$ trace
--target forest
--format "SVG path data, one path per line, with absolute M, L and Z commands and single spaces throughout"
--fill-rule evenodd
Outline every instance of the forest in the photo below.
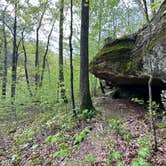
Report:
M 166 0 L 0 0 L 0 108 L 0 166 L 166 166 Z

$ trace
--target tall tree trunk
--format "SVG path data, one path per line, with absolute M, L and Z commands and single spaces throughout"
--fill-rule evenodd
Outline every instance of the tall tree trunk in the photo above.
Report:
M 150 67 L 149 76 L 148 86 L 149 96 L 149 109 L 150 119 L 151 129 L 153 134 L 154 144 L 154 150 L 157 151 L 158 149 L 157 137 L 155 123 L 153 112 L 152 105 L 152 87 L 153 75 L 153 71 L 152 66 L 151 59 L 149 59 L 149 69 Z M 151 53 L 151 50 L 149 49 L 150 45 L 151 38 L 152 34 L 152 30 L 149 17 L 148 15 L 148 11 L 147 4 L 146 0 L 143 0 L 144 8 L 147 22 L 148 26 L 149 34 L 149 39 L 148 39 L 146 47 L 147 47 L 147 52 L 145 53 L 149 53 L 147 54 Z
M 17 51 L 17 4 L 18 6 L 17 2 L 15 2 L 14 11 L 14 17 L 13 32 L 13 47 L 12 62 L 12 72 L 11 70 L 12 74 L 11 87 L 11 109 L 14 116 L 15 120 L 17 120 L 17 116 L 16 111 L 15 102 L 16 86 L 17 70 L 17 54 L 18 56 Z
M 14 18 L 13 33 L 13 48 L 12 63 L 12 76 L 11 91 L 11 95 L 12 101 L 15 97 L 16 89 L 16 84 L 17 68 L 17 11 L 16 13 L 17 9 L 17 1 L 15 4 L 14 13 L 15 11 Z
M 22 31 L 22 46 L 24 53 L 24 66 L 25 76 L 27 84 L 27 86 L 29 93 L 30 96 L 33 96 L 30 86 L 29 76 L 27 66 L 27 55 L 25 46 L 24 42 L 24 38 L 23 33 Z
M 39 70 L 39 31 L 41 27 L 43 18 L 46 11 L 46 3 L 42 12 L 41 17 L 40 17 L 38 26 L 36 30 L 36 44 L 35 59 L 35 81 L 36 91 L 39 85 L 39 77 L 40 79 Z
M 4 47 L 3 45 L 4 51 L 4 65 L 3 72 L 2 87 L 2 97 L 5 98 L 6 97 L 6 93 L 7 81 L 7 40 L 6 36 L 5 21 L 5 12 L 4 10 L 3 17 L 3 21 L 2 19 L 3 23 L 3 41 Z
M 39 77 L 39 26 L 36 30 L 36 45 L 35 60 L 35 81 L 36 91 L 38 87 Z
M 89 110 L 94 109 L 91 98 L 90 94 L 89 85 L 89 49 L 89 41 L 88 43 L 89 35 L 89 0 L 82 0 L 81 20 L 81 30 L 80 47 L 80 109 L 82 110 L 87 109 Z
M 49 82 L 51 82 L 50 69 L 49 63 L 46 57 L 47 71 L 48 69 Z
M 74 92 L 73 77 L 73 50 L 72 43 L 73 27 L 73 0 L 71 0 L 70 12 L 71 16 L 70 29 L 69 45 L 70 53 L 70 78 L 71 90 L 71 94 L 72 108 L 74 116 L 76 116 L 75 103 Z
M 63 31 L 64 15 L 64 0 L 61 0 L 60 3 L 60 14 L 59 29 L 59 87 L 61 98 L 62 99 L 63 99 L 65 103 L 67 103 L 67 99 L 65 90 L 64 81 L 63 63 Z
M 46 67 L 46 60 L 48 52 L 50 40 L 52 33 L 55 23 L 55 21 L 52 26 L 47 39 L 47 43 L 45 52 L 43 57 L 42 68 L 41 76 L 40 85 L 41 88 L 43 80 L 44 76 L 44 72 Z

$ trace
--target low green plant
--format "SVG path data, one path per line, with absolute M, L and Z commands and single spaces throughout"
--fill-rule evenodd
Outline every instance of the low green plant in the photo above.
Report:
M 146 159 L 150 156 L 151 152 L 150 143 L 151 143 L 151 139 L 148 135 L 148 137 L 139 138 L 138 137 L 137 142 L 140 146 L 140 148 L 138 150 L 138 157 L 133 159 L 132 164 L 131 162 L 131 166 L 150 166 L 152 165 L 148 162 L 147 161 Z
M 120 120 L 116 119 L 110 119 L 109 121 L 109 125 L 113 130 L 118 131 L 120 130 L 123 124 L 124 123 Z
M 80 143 L 84 140 L 88 133 L 90 133 L 90 130 L 87 128 L 86 128 L 78 134 L 75 135 L 73 139 L 74 139 L 73 144 L 76 145 Z
M 153 111 L 157 111 L 158 110 L 160 106 L 159 105 L 156 101 L 152 101 L 152 109 Z
M 145 104 L 143 99 L 133 98 L 132 97 L 131 101 L 138 104 L 143 105 Z
M 147 146 L 143 147 L 140 147 L 138 150 L 138 155 L 142 158 L 146 159 L 150 154 L 150 148 Z
M 124 135 L 125 134 L 129 133 L 129 131 L 125 128 L 121 126 L 118 130 L 120 134 Z
M 127 142 L 130 142 L 132 138 L 132 136 L 130 132 L 128 132 L 123 135 L 123 140 Z
M 71 151 L 68 144 L 64 143 L 61 143 L 59 146 L 60 150 L 55 152 L 53 155 L 54 159 L 55 157 L 59 157 L 63 158 L 69 155 L 70 155 Z
M 54 117 L 50 119 L 46 122 L 46 127 L 49 127 L 55 123 L 55 117 Z
M 13 160 L 11 160 L 13 165 L 18 165 L 21 159 L 21 155 L 19 151 L 17 149 L 14 154 L 13 152 L 12 159 Z
M 143 158 L 139 157 L 137 158 L 136 158 L 132 161 L 131 166 L 150 166 L 152 165 Z
M 122 156 L 121 155 L 119 151 L 115 151 L 115 152 L 108 154 L 108 158 L 114 161 L 120 160 Z
M 93 165 L 96 159 L 94 155 L 93 154 L 89 154 L 86 159 L 86 160 L 89 165 Z
M 130 142 L 131 138 L 132 140 L 132 135 L 130 131 L 128 131 L 125 127 L 125 125 L 121 120 L 117 119 L 110 119 L 109 121 L 109 125 L 111 128 L 112 129 L 117 132 L 117 133 L 122 135 L 124 141 L 125 140 L 126 142 Z
M 108 163 L 109 165 L 113 165 L 113 163 L 116 163 L 116 166 L 124 166 L 123 162 L 122 161 L 122 156 L 120 152 L 119 151 L 115 151 L 107 155 L 108 159 L 109 159 Z
M 32 127 L 33 128 L 23 129 L 24 130 L 20 132 L 23 132 L 19 134 L 16 133 L 14 137 L 15 145 L 21 145 L 27 143 L 32 140 L 32 137 L 35 133 L 35 129 Z
M 146 146 L 150 146 L 152 138 L 150 136 L 146 136 L 146 137 L 139 138 L 136 140 L 139 145 L 143 147 Z
M 58 134 L 48 136 L 45 140 L 45 143 L 55 143 L 59 141 L 60 139 L 61 141 L 63 137 L 64 137 L 62 133 L 60 132 L 56 133 Z
M 124 166 L 124 163 L 122 161 L 118 161 L 116 164 L 116 166 Z
M 88 110 L 90 109 L 86 109 L 82 110 L 82 111 L 80 115 L 80 117 L 84 118 L 85 119 L 90 119 L 94 116 L 96 115 L 96 110 L 94 109 Z

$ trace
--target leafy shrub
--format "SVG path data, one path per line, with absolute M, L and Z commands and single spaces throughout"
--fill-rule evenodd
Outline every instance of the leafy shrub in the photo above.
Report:
M 45 140 L 45 143 L 56 143 L 58 140 L 63 138 L 63 137 L 62 133 L 58 132 L 57 134 L 48 136 Z
M 133 98 L 132 97 L 131 101 L 138 104 L 143 105 L 144 104 L 144 100 L 143 99 Z
M 91 119 L 95 114 L 96 116 L 96 110 L 94 109 L 88 110 L 90 109 L 85 109 L 84 111 L 83 109 L 80 116 L 85 119 Z
M 151 166 L 151 164 L 145 160 L 146 159 L 139 157 L 141 158 L 136 158 L 132 161 L 131 166 Z
M 96 159 L 94 155 L 93 154 L 89 154 L 86 159 L 87 163 L 91 165 L 93 165 Z
M 73 144 L 76 145 L 80 143 L 84 140 L 88 133 L 90 133 L 90 130 L 87 128 L 85 128 L 85 129 L 78 134 L 77 133 L 74 137 L 74 141 Z
M 116 166 L 124 166 L 124 163 L 120 161 L 119 160 L 116 164 Z
M 116 151 L 110 154 L 108 154 L 108 158 L 114 161 L 120 160 L 122 156 L 121 155 L 119 151 Z
M 109 125 L 113 130 L 118 131 L 119 131 L 123 124 L 123 122 L 119 120 L 115 119 L 110 119 L 109 121 Z
M 59 145 L 60 149 L 60 150 L 54 153 L 53 156 L 54 157 L 62 157 L 63 158 L 69 155 L 71 151 L 68 145 L 69 144 L 62 143 Z
M 146 146 L 151 144 L 151 137 L 147 136 L 148 137 L 139 138 L 137 139 L 137 143 L 142 146 Z
M 132 138 L 132 136 L 130 132 L 128 132 L 123 135 L 123 140 L 127 142 L 130 142 Z
M 140 147 L 138 150 L 138 155 L 143 158 L 147 158 L 150 154 L 150 149 L 147 145 L 146 147 Z

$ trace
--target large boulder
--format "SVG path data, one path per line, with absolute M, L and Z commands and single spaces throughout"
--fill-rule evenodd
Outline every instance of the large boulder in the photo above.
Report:
M 149 78 L 149 74 L 153 74 L 153 80 L 152 84 L 153 90 L 158 92 L 166 88 L 166 12 L 165 14 L 166 6 L 166 1 L 164 1 L 156 15 L 150 22 L 152 31 L 150 35 L 148 25 L 147 25 L 141 29 L 136 33 L 125 37 L 114 40 L 108 38 L 106 39 L 103 47 L 92 61 L 90 64 L 90 72 L 94 74 L 97 77 L 104 80 L 109 84 L 121 87 L 131 87 L 129 88 L 136 87 L 142 89 L 147 86 Z

